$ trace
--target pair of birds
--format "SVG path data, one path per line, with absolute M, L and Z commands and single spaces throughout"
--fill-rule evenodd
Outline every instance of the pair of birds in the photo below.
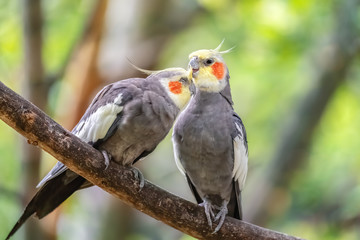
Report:
M 229 71 L 221 55 L 227 51 L 219 52 L 221 45 L 213 50 L 199 50 L 190 54 L 189 70 L 178 68 L 171 68 L 154 72 L 146 78 L 135 78 L 118 81 L 103 88 L 96 96 L 79 122 L 71 132 L 78 137 L 103 153 L 105 161 L 112 159 L 121 164 L 129 166 L 142 159 L 152 152 L 158 144 L 167 134 L 176 120 L 172 139 L 176 164 L 185 177 L 196 200 L 204 209 L 208 223 L 211 229 L 213 223 L 218 222 L 214 232 L 220 229 L 227 215 L 237 218 L 242 220 L 241 195 L 247 172 L 248 150 L 245 128 L 240 118 L 234 111 L 229 82 Z M 23 214 L 10 232 L 6 239 L 10 238 L 33 213 L 40 219 L 52 211 L 77 190 L 91 186 L 90 182 L 73 172 L 59 161 L 38 185 L 40 189 L 26 207 Z M 140 173 L 140 186 L 143 181 Z

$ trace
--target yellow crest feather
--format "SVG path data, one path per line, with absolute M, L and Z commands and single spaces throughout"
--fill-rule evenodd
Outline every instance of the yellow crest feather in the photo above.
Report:
M 127 60 L 132 67 L 141 72 L 148 75 L 155 74 L 159 72 L 161 71 L 159 71 L 149 70 L 141 68 L 137 66 L 133 63 L 127 58 Z
M 225 37 L 218 46 L 214 49 L 212 50 L 217 52 L 219 52 L 217 53 L 223 54 L 231 52 L 235 47 L 236 46 L 234 46 L 229 49 L 222 51 L 220 51 L 220 49 L 222 46 L 225 40 Z

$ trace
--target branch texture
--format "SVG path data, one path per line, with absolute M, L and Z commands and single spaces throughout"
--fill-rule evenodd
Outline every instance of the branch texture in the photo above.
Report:
M 0 81 L 0 118 L 6 123 L 28 139 L 29 143 L 37 146 L 43 149 L 63 163 L 72 170 L 106 191 L 120 199 L 127 204 L 150 216 L 187 234 L 199 239 L 225 239 L 229 240 L 236 239 L 269 239 L 286 240 L 301 239 L 267 229 L 228 217 L 219 232 L 215 234 L 211 234 L 213 230 L 209 229 L 203 209 L 195 204 L 174 195 L 146 181 L 144 186 L 140 191 L 139 184 L 134 177 L 131 169 L 118 165 L 112 161 L 106 170 L 103 157 L 101 153 L 75 136 L 71 133 L 63 128 L 39 109 L 8 88 Z

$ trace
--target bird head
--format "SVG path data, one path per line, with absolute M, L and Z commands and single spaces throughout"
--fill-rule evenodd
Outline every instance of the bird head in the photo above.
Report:
M 188 71 L 182 68 L 170 68 L 159 71 L 153 72 L 152 76 L 156 77 L 165 89 L 167 93 L 179 109 L 183 109 L 187 104 L 191 96 L 190 87 L 191 82 L 189 78 L 189 74 Z
M 222 54 L 227 52 L 231 50 L 229 50 L 220 52 L 219 50 L 222 44 L 222 43 L 215 49 L 209 49 L 199 50 L 194 52 L 189 55 L 190 62 L 189 63 L 189 75 L 193 82 L 196 87 L 197 88 L 203 91 L 214 92 L 219 92 L 223 90 L 228 83 L 228 69 L 226 64 L 223 58 L 222 59 Z

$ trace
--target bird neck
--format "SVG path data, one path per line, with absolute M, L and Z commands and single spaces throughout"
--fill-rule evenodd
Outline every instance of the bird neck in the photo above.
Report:
M 211 92 L 205 91 L 198 89 L 196 89 L 196 91 L 192 99 L 193 103 L 195 103 L 195 105 L 204 106 L 215 106 L 223 99 L 221 99 L 222 97 L 220 93 L 218 92 Z
M 225 87 L 220 91 L 218 92 L 213 92 L 205 90 L 200 88 L 196 88 L 195 92 L 194 97 L 197 101 L 207 101 L 207 99 L 215 99 L 216 97 L 220 97 L 224 99 L 232 106 L 233 104 L 230 86 L 229 80 L 230 78 L 229 74 L 227 74 L 224 80 L 226 83 Z
M 168 91 L 167 92 L 169 96 L 171 99 L 180 110 L 184 109 L 184 108 L 187 104 L 190 98 L 190 91 L 188 89 L 184 88 L 183 91 L 186 91 L 186 93 L 182 92 L 181 94 L 173 94 L 172 92 Z

